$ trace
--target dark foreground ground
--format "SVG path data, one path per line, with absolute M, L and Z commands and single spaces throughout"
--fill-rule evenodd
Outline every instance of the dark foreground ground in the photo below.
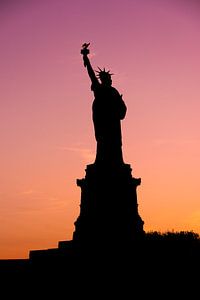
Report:
M 64 249 L 58 253 L 56 249 L 52 250 L 47 254 L 45 252 L 35 259 L 29 260 L 0 260 L 1 292 L 6 294 L 2 299 L 10 299 L 14 297 L 19 297 L 19 299 L 46 299 L 50 298 L 77 299 L 80 297 L 88 299 L 154 299 L 179 299 L 183 298 L 196 299 L 200 299 L 200 239 L 196 234 L 183 232 L 178 234 L 170 233 L 163 235 L 156 233 L 147 234 L 144 240 L 136 243 L 130 247 L 125 247 L 120 244 L 113 249 L 109 248 L 105 245 L 98 249 L 91 248 L 84 251 L 68 251 Z

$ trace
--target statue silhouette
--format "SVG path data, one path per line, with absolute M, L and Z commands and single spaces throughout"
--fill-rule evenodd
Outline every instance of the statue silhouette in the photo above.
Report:
M 96 155 L 95 164 L 110 164 L 114 165 L 119 164 L 123 164 L 122 145 L 122 141 L 121 126 L 120 121 L 125 117 L 126 111 L 126 106 L 122 98 L 118 91 L 112 86 L 112 81 L 110 71 L 106 71 L 105 68 L 103 70 L 99 69 L 97 76 L 95 74 L 88 57 L 89 51 L 88 46 L 90 45 L 85 43 L 82 47 L 81 54 L 83 55 L 83 59 L 84 65 L 87 69 L 90 78 L 92 83 L 91 88 L 94 94 L 94 99 L 92 107 L 95 136 L 97 143 L 97 148 Z

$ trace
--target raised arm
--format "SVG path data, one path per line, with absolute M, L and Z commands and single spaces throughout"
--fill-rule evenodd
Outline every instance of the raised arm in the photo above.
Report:
M 90 77 L 92 84 L 96 84 L 99 83 L 94 71 L 91 65 L 89 58 L 88 59 L 89 50 L 88 48 L 89 44 L 83 44 L 81 52 L 82 56 L 83 54 L 83 59 L 84 65 L 87 69 L 89 77 Z

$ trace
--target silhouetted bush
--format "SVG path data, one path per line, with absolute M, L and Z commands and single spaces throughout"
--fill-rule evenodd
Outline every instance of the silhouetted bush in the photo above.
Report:
M 162 233 L 158 231 L 150 231 L 145 234 L 145 239 L 154 241 L 153 240 L 177 241 L 193 241 L 200 242 L 200 238 L 199 234 L 192 231 L 179 231 L 181 232 L 175 231 L 169 231 Z
M 177 265 L 186 267 L 186 265 L 191 267 L 191 269 L 195 269 L 200 261 L 200 238 L 199 234 L 192 231 L 168 231 L 163 233 L 156 231 L 151 231 L 145 233 L 144 243 L 141 248 L 143 249 L 144 254 L 147 258 L 147 261 L 153 259 L 154 263 L 157 263 L 158 266 L 161 262 L 167 266 Z

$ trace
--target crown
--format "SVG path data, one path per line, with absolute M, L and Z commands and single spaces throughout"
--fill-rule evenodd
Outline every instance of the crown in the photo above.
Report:
M 106 71 L 105 68 L 103 70 L 98 67 L 99 71 L 94 71 L 98 73 L 97 76 L 97 77 L 101 79 L 104 78 L 110 77 L 115 74 L 110 73 L 110 70 Z

